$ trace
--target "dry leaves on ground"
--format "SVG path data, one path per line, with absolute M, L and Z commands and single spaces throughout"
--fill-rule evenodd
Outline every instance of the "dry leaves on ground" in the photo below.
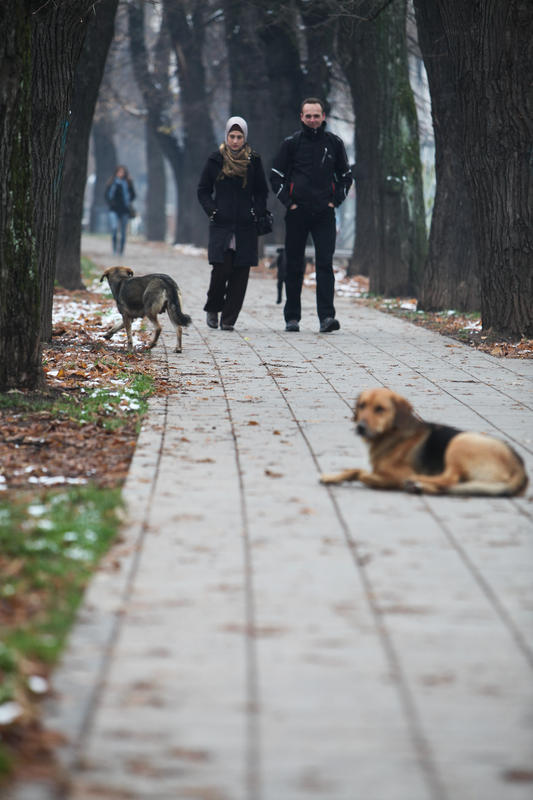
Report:
M 54 323 L 52 341 L 43 348 L 43 360 L 46 385 L 42 391 L 30 393 L 13 392 L 3 396 L 3 406 L 0 410 L 0 489 L 16 489 L 92 482 L 101 487 L 119 486 L 124 481 L 136 443 L 138 422 L 135 403 L 126 392 L 108 414 L 101 414 L 96 411 L 92 418 L 85 420 L 71 413 L 99 391 L 118 394 L 133 376 L 141 374 L 152 377 L 157 393 L 170 391 L 169 384 L 152 365 L 150 357 L 146 352 L 126 353 L 124 333 L 119 333 L 111 343 L 103 339 L 104 332 L 117 316 L 114 301 L 102 294 L 89 291 L 66 292 L 57 290 L 54 299 Z M 144 345 L 150 336 L 137 326 L 136 335 L 137 343 Z M 120 418 L 120 427 L 112 425 Z

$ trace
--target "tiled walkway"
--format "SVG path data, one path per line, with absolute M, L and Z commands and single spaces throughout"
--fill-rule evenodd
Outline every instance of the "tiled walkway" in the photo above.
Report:
M 337 308 L 341 332 L 319 336 L 312 291 L 306 289 L 301 333 L 285 334 L 280 307 L 275 305 L 275 280 L 252 278 L 243 312 L 233 333 L 207 329 L 202 309 L 210 270 L 202 257 L 180 255 L 171 248 L 129 244 L 126 260 L 137 272 L 167 271 L 177 278 L 194 324 L 184 337 L 184 353 L 172 353 L 174 338 L 166 321 L 163 344 L 152 352 L 175 390 L 154 402 L 138 445 L 125 490 L 130 516 L 122 538 L 94 579 L 55 684 L 58 696 L 49 709 L 48 724 L 69 737 L 63 756 L 71 781 L 68 800 L 304 800 L 531 800 L 533 792 L 533 489 L 520 499 L 434 498 L 373 491 L 357 484 L 327 488 L 318 483 L 319 473 L 367 463 L 364 445 L 354 435 L 350 411 L 360 389 L 384 384 L 407 396 L 424 418 L 503 436 L 523 455 L 533 476 L 533 361 L 499 360 L 422 329 L 339 298 Z M 88 239 L 84 249 L 108 267 L 107 240 Z

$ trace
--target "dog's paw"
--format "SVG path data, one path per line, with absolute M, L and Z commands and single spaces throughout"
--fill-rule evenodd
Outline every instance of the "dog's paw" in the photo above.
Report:
M 421 484 L 417 481 L 410 479 L 404 480 L 403 486 L 404 490 L 410 493 L 415 494 L 421 494 L 423 491 Z
M 335 474 L 322 474 L 319 479 L 321 484 L 333 484 L 338 482 L 338 476 Z
M 179 353 L 183 352 L 182 351 L 182 348 L 176 347 L 174 351 L 174 352 Z
M 104 332 L 103 338 L 107 340 L 109 340 L 112 338 L 113 334 L 113 332 L 109 331 L 105 333 Z

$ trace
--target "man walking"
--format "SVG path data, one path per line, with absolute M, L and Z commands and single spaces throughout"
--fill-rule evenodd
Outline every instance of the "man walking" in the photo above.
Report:
M 339 321 L 335 318 L 333 258 L 336 236 L 335 208 L 343 202 L 353 181 L 343 142 L 338 136 L 326 131 L 326 117 L 322 101 L 316 98 L 308 98 L 302 102 L 300 117 L 303 129 L 284 140 L 273 164 L 270 181 L 274 192 L 287 209 L 285 220 L 286 230 L 286 299 L 284 314 L 287 331 L 298 331 L 301 314 L 301 293 L 305 269 L 305 245 L 310 232 L 315 246 L 316 292 L 317 311 L 320 322 L 320 332 L 326 333 L 340 329 Z

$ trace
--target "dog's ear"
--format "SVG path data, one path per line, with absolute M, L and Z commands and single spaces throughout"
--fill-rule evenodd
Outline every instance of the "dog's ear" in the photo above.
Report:
M 396 427 L 405 428 L 416 419 L 414 413 L 413 408 L 407 399 L 400 395 L 393 393 L 393 399 L 395 410 L 395 416 L 394 420 Z

